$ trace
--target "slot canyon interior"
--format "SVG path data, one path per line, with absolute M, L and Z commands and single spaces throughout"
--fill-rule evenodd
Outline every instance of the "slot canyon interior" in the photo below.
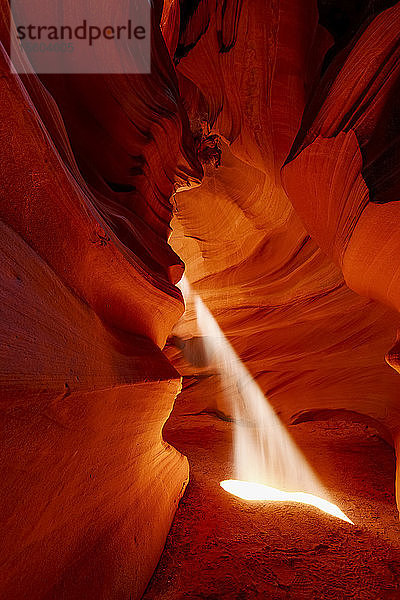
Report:
M 400 177 L 400 4 L 389 0 L 151 0 L 151 71 L 147 73 L 36 73 L 21 49 L 18 72 L 9 46 L 14 24 L 8 0 L 0 0 L 0 219 L 0 380 L 1 422 L 0 599 L 9 600 L 400 600 L 400 469 L 395 454 L 400 452 Z M 50 13 L 61 6 L 54 0 L 41 0 Z M 96 0 L 99 12 L 113 3 Z

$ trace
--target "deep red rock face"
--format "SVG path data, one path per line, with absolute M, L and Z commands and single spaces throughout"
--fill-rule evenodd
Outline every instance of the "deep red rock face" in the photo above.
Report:
M 190 18 L 183 39 L 200 39 L 178 62 L 178 72 L 193 82 L 188 92 L 193 99 L 195 85 L 204 110 L 215 131 L 225 140 L 220 168 L 206 168 L 202 187 L 177 194 L 177 223 L 174 229 L 173 246 L 186 263 L 188 277 L 216 318 L 229 340 L 283 417 L 289 421 L 295 414 L 328 409 L 347 409 L 372 416 L 396 434 L 398 393 L 397 377 L 387 366 L 383 357 L 394 341 L 398 315 L 352 292 L 349 288 L 397 309 L 398 302 L 396 245 L 397 229 L 396 174 L 396 166 L 390 170 L 383 140 L 388 138 L 388 124 L 395 122 L 393 96 L 398 82 L 398 6 L 385 10 L 364 26 L 321 76 L 321 64 L 331 41 L 319 24 L 315 6 L 280 3 L 257 15 L 252 2 L 242 2 L 232 50 L 221 53 L 219 16 L 211 14 L 207 30 L 201 34 L 203 2 Z M 176 332 L 185 337 L 196 334 L 195 318 L 189 311 Z M 197 376 L 200 372 L 186 367 L 172 347 L 168 352 L 183 373 Z M 393 184 L 386 205 L 376 198 Z M 272 60 L 273 68 L 262 68 L 261 52 Z M 398 130 L 392 130 L 392 145 L 395 161 Z M 216 86 L 211 86 L 211 73 L 219 68 Z M 239 57 L 251 55 L 254 69 Z M 379 174 L 372 161 L 386 166 Z M 195 385 L 189 392 L 193 399 L 197 398 Z M 379 133 L 382 122 L 387 128 Z
M 341 419 L 335 422 L 304 423 L 290 428 L 291 434 L 314 464 L 333 498 L 353 520 L 355 525 L 351 526 L 310 507 L 293 504 L 247 502 L 225 493 L 218 482 L 232 475 L 231 423 L 204 414 L 188 414 L 185 394 L 180 394 L 164 432 L 166 438 L 188 457 L 190 465 L 190 482 L 178 509 L 163 555 L 144 596 L 144 600 L 181 600 L 198 598 L 247 600 L 282 599 L 310 600 L 314 598 L 330 600 L 351 597 L 373 600 L 377 598 L 396 599 L 399 593 L 400 546 L 399 542 L 400 526 L 393 493 L 394 463 L 393 449 L 369 429 Z
M 172 284 L 183 274 L 183 264 L 167 244 L 172 207 L 169 198 L 174 189 L 198 180 L 201 172 L 187 118 L 178 95 L 176 76 L 158 26 L 154 22 L 154 69 L 151 77 L 56 77 L 42 83 L 33 73 L 20 77 L 10 72 L 9 58 L 3 48 L 0 61 L 1 161 L 1 306 L 2 504 L 0 597 L 9 598 L 93 598 L 140 597 L 159 557 L 178 501 L 188 480 L 187 460 L 162 440 L 161 431 L 180 387 L 180 376 L 159 351 L 184 308 L 181 292 Z M 2 3 L 2 40 L 7 47 L 7 3 Z
M 186 412 L 204 412 L 226 417 L 227 407 L 216 370 L 205 359 L 194 314 L 189 304 L 185 315 L 182 295 L 176 286 L 183 272 L 213 314 L 231 344 L 285 423 L 300 423 L 334 417 L 373 425 L 386 440 L 399 446 L 399 342 L 395 343 L 400 301 L 399 256 L 399 71 L 400 3 L 371 1 L 366 9 L 321 0 L 264 2 L 253 0 L 156 2 L 152 14 L 152 71 L 150 75 L 35 75 L 29 67 L 21 77 L 10 71 L 8 1 L 1 0 L 0 29 L 2 48 L 0 59 L 1 318 L 2 482 L 2 515 L 0 596 L 20 600 L 140 598 L 157 563 L 177 504 L 188 479 L 187 460 L 162 439 L 162 430 L 184 377 L 180 404 Z

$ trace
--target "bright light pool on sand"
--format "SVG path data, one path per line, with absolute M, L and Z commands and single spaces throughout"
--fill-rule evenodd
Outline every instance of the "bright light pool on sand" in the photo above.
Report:
M 291 502 L 295 502 L 313 506 L 326 513 L 349 523 L 354 524 L 337 506 L 317 496 L 303 492 L 287 492 L 258 483 L 236 480 L 225 480 L 220 482 L 221 487 L 226 491 L 245 500 L 254 501 L 268 501 Z

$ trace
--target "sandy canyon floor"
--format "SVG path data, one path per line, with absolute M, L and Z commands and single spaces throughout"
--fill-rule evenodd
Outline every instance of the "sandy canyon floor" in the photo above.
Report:
M 233 476 L 232 449 L 232 424 L 209 414 L 189 414 L 183 393 L 178 398 L 173 412 L 164 429 L 164 438 L 188 457 L 190 464 L 190 482 L 179 505 L 162 557 L 144 596 L 144 600 L 259 600 L 265 599 L 322 600 L 400 600 L 400 525 L 394 497 L 394 453 L 392 448 L 365 425 L 340 421 L 310 422 L 290 427 L 290 432 L 331 494 L 331 499 L 355 522 L 353 526 L 329 516 L 314 508 L 298 504 L 254 503 L 238 499 L 226 493 L 219 485 L 220 481 Z

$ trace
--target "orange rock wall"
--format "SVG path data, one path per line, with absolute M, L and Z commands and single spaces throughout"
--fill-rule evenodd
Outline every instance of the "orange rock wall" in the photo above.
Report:
M 183 296 L 175 286 L 183 272 L 212 312 L 223 331 L 284 422 L 343 417 L 374 425 L 383 437 L 399 446 L 399 342 L 395 344 L 400 294 L 398 270 L 399 128 L 398 114 L 400 9 L 370 1 L 368 13 L 350 13 L 342 37 L 331 27 L 325 0 L 283 0 L 267 3 L 251 0 L 156 2 L 152 15 L 152 75 L 35 76 L 26 62 L 26 75 L 11 73 L 7 50 L 9 25 L 7 0 L 0 2 L 0 129 L 1 305 L 2 499 L 0 596 L 19 599 L 140 598 L 158 559 L 176 506 L 188 477 L 187 460 L 163 441 L 161 432 L 183 380 L 185 412 L 227 412 L 223 389 L 212 366 L 191 361 L 202 345 L 191 305 L 184 314 Z
M 8 32 L 7 3 L 1 3 L 0 114 L 0 190 L 0 270 L 1 446 L 2 491 L 0 597 L 20 599 L 140 598 L 157 563 L 178 502 L 188 481 L 188 460 L 163 441 L 161 433 L 181 386 L 181 377 L 159 350 L 184 309 L 183 298 L 173 283 L 182 275 L 183 264 L 167 244 L 172 207 L 168 199 L 174 189 L 202 176 L 184 110 L 170 98 L 177 95 L 174 71 L 156 21 L 153 25 L 160 55 L 158 76 L 143 78 L 142 91 L 131 77 L 100 78 L 41 81 L 30 71 L 20 77 L 11 71 L 6 49 Z M 168 98 L 171 112 L 157 121 L 142 113 L 139 95 L 146 93 L 158 107 Z M 69 91 L 62 115 L 55 99 L 65 84 Z M 143 137 L 136 128 L 139 113 L 148 133 Z M 161 90 L 160 78 L 169 78 L 170 89 Z M 83 119 L 81 109 L 87 100 L 85 114 L 92 113 L 93 121 Z M 159 155 L 168 140 L 170 157 Z M 154 116 L 154 106 L 147 109 Z
M 177 209 L 172 244 L 186 264 L 188 280 L 204 300 L 233 346 L 285 423 L 339 416 L 375 423 L 387 440 L 399 438 L 399 390 L 396 372 L 386 364 L 398 369 L 398 345 L 394 346 L 398 324 L 398 174 L 398 120 L 395 100 L 399 78 L 399 4 L 386 10 L 372 8 L 347 44 L 335 41 L 319 23 L 315 3 L 278 2 L 262 10 L 260 4 L 250 0 L 229 4 L 238 7 L 236 26 L 210 3 L 202 3 L 187 17 L 178 48 L 180 52 L 177 68 L 184 97 L 198 110 L 211 132 L 221 136 L 221 166 L 206 165 L 204 181 L 199 188 L 176 194 Z M 186 379 L 183 389 L 189 410 L 228 411 L 214 368 L 190 364 L 188 349 L 181 353 L 173 340 L 166 353 Z M 194 312 L 189 309 L 174 331 L 193 348 L 201 346 Z M 228 52 L 221 41 L 228 32 L 232 43 Z

